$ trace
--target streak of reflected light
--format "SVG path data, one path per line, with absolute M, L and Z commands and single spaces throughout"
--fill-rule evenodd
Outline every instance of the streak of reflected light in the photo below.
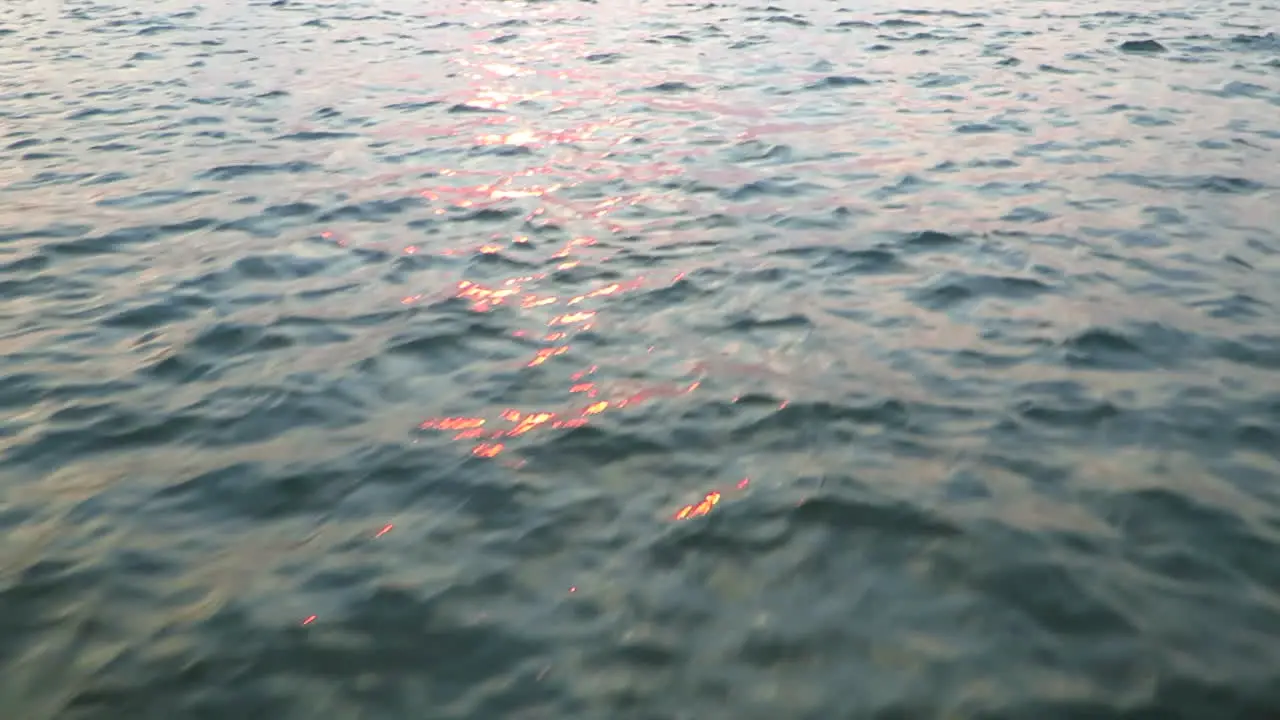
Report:
M 498 288 L 484 286 L 471 281 L 463 280 L 458 282 L 455 296 L 472 302 L 472 309 L 478 312 L 486 312 L 503 303 L 508 299 L 519 294 L 522 289 L 522 283 L 527 281 L 525 277 L 508 279 L 503 282 L 503 286 Z
M 547 296 L 541 297 L 531 294 L 521 298 L 521 305 L 522 309 L 531 309 L 547 305 L 554 304 L 559 301 L 557 296 Z
M 553 318 L 548 324 L 552 326 L 559 325 L 568 325 L 586 322 L 594 318 L 598 314 L 594 311 L 580 311 L 578 312 L 566 313 Z
M 718 490 L 708 491 L 698 502 L 688 504 L 682 507 L 673 514 L 672 519 L 677 520 L 687 520 L 707 515 L 724 500 L 724 494 Z M 744 477 L 734 485 L 737 490 L 745 490 L 750 482 L 749 478 Z
M 551 255 L 550 258 L 562 258 L 567 257 L 573 252 L 574 248 L 584 247 L 588 247 L 596 244 L 596 239 L 590 236 L 574 237 L 562 248 Z M 540 211 L 536 214 L 542 214 Z
M 535 367 L 540 366 L 552 358 L 567 352 L 569 348 L 568 346 L 561 346 L 552 348 L 543 348 L 538 350 L 533 358 L 527 363 L 527 367 Z
M 509 408 L 502 411 L 499 418 L 511 426 L 505 429 L 488 429 L 488 424 L 484 418 L 453 416 L 427 419 L 418 426 L 423 430 L 441 430 L 454 431 L 453 440 L 484 440 L 472 448 L 472 455 L 492 459 L 507 448 L 500 440 L 518 438 L 541 429 L 565 430 L 582 427 L 589 423 L 589 419 L 610 410 L 634 406 L 655 398 L 677 396 L 695 391 L 701 384 L 696 381 L 687 385 L 671 386 L 663 385 L 646 387 L 612 400 L 598 400 L 599 389 L 595 383 L 577 383 L 570 388 L 570 392 L 582 392 L 595 401 L 577 409 L 570 416 L 557 412 L 543 410 L 525 411 Z M 565 347 L 544 349 L 545 352 L 565 351 Z M 579 380 L 585 372 L 574 373 Z M 594 365 L 589 372 L 596 371 Z
M 533 71 L 520 67 L 503 63 L 489 63 L 479 66 L 483 69 L 499 77 L 505 78 L 516 77 L 531 74 Z
M 674 519 L 679 520 L 683 520 L 706 515 L 720 502 L 722 495 L 717 491 L 713 491 L 706 494 L 703 499 L 696 503 L 684 506 L 675 514 Z
M 566 304 L 572 306 L 591 298 L 612 296 L 619 293 L 637 289 L 641 287 L 646 280 L 642 277 L 626 283 L 613 283 L 574 297 L 568 300 Z
M 445 417 L 441 418 L 436 418 L 423 422 L 420 426 L 421 429 L 449 430 L 466 430 L 479 428 L 486 424 L 486 420 L 482 418 L 466 417 Z
M 494 146 L 505 145 L 522 146 L 538 149 L 549 146 L 583 142 L 594 139 L 603 130 L 616 124 L 614 123 L 587 123 L 582 125 L 557 131 L 539 131 L 528 128 L 523 128 L 507 133 L 485 133 L 476 136 L 474 142 L 481 146 Z M 612 146 L 619 145 L 619 138 L 608 143 Z
M 548 423 L 555 419 L 557 413 L 545 412 L 537 412 L 523 416 L 514 428 L 506 432 L 506 436 L 517 437 L 527 433 L 541 425 Z
M 560 38 L 548 42 L 507 46 L 477 45 L 471 59 L 457 59 L 463 75 L 476 81 L 464 93 L 438 101 L 501 113 L 457 113 L 456 124 L 440 137 L 472 137 L 476 146 L 517 146 L 536 150 L 560 145 L 573 152 L 571 162 L 558 155 L 541 166 L 508 168 L 499 171 L 429 168 L 436 180 L 414 191 L 429 202 L 438 216 L 460 208 L 472 213 L 495 207 L 522 212 L 528 229 L 563 224 L 566 217 L 595 224 L 615 234 L 625 231 L 617 216 L 630 207 L 656 203 L 665 209 L 671 198 L 638 191 L 580 200 L 559 191 L 580 185 L 622 180 L 624 186 L 643 187 L 663 178 L 685 174 L 688 147 L 656 137 L 641 150 L 630 150 L 635 137 L 645 137 L 647 124 L 630 113 L 616 112 L 596 121 L 555 128 L 529 127 L 507 109 L 530 100 L 563 107 L 614 105 L 621 101 L 598 92 L 578 92 L 584 83 L 554 90 L 510 87 L 503 81 L 535 75 L 565 79 L 569 77 L 551 53 L 563 50 L 580 56 L 578 43 Z M 538 432 L 581 427 L 614 410 L 632 407 L 653 399 L 693 392 L 699 383 L 622 388 L 585 380 L 597 367 L 573 373 L 569 393 L 585 402 L 560 411 L 507 408 L 499 420 L 468 417 L 435 418 L 424 421 L 420 429 L 452 432 L 453 440 L 470 442 L 473 456 L 491 459 L 507 451 L 507 442 Z M 644 279 L 609 283 L 572 296 L 537 293 L 524 288 L 531 278 L 514 278 L 499 282 L 459 281 L 454 296 L 469 301 L 473 310 L 487 313 L 502 304 L 525 311 L 554 307 L 544 319 L 549 330 L 514 330 L 513 335 L 544 343 L 524 365 L 533 369 L 569 352 L 569 334 L 589 330 L 601 311 L 587 301 L 614 296 L 641 287 Z M 580 234 L 549 255 L 557 270 L 567 270 L 599 258 L 584 249 L 597 244 L 596 238 Z M 763 112 L 752 107 L 740 112 L 709 102 L 655 99 L 657 105 L 763 117 Z M 507 240 L 497 235 L 472 249 L 445 251 L 449 254 L 497 254 L 515 243 L 531 243 L 526 234 Z M 536 67 L 541 60 L 552 60 L 554 67 Z

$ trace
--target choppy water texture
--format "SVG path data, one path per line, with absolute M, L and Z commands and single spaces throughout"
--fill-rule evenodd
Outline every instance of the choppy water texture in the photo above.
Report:
M 13 719 L 399 719 L 1266 718 L 1280 710 L 1280 10 L 1264 3 L 894 2 L 465 2 L 458 0 L 127 2 L 9 0 L 0 7 L 0 453 L 0 716 Z

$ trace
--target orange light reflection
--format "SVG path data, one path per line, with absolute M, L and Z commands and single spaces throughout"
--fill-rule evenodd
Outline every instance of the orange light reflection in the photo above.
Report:
M 682 508 L 675 514 L 674 519 L 679 520 L 683 520 L 706 515 L 720 502 L 722 495 L 717 490 L 706 494 L 702 500 L 697 503 L 687 505 Z
M 505 146 L 555 150 L 518 157 L 545 158 L 540 165 L 518 164 L 498 170 L 404 166 L 378 184 L 388 188 L 401 178 L 413 183 L 411 191 L 428 201 L 435 214 L 473 214 L 493 207 L 526 220 L 522 232 L 542 232 L 544 228 L 572 228 L 569 241 L 546 247 L 526 234 L 500 233 L 442 253 L 467 258 L 513 251 L 542 254 L 548 274 L 608 261 L 609 248 L 598 247 L 593 232 L 619 233 L 655 229 L 654 223 L 619 219 L 630 207 L 684 205 L 667 196 L 627 189 L 605 197 L 567 191 L 585 184 L 611 183 L 613 187 L 641 188 L 668 177 L 686 175 L 687 148 L 659 142 L 648 149 L 632 150 L 632 140 L 645 134 L 645 121 L 625 112 L 595 113 L 596 121 L 565 121 L 574 114 L 555 113 L 557 109 L 621 103 L 583 89 L 590 83 L 528 85 L 529 77 L 571 80 L 580 73 L 562 66 L 540 67 L 542 61 L 562 52 L 578 54 L 578 38 L 561 38 L 535 43 L 536 53 L 523 44 L 498 47 L 487 42 L 499 35 L 479 32 L 471 58 L 453 58 L 468 86 L 446 96 L 407 98 L 405 102 L 442 102 L 499 113 L 459 113 L 447 127 L 408 122 L 381 126 L 377 131 L 403 139 L 425 136 L 453 145 L 470 139 L 477 147 Z M 599 421 L 603 413 L 695 391 L 700 383 L 637 386 L 632 382 L 604 383 L 586 380 L 599 369 L 594 365 L 571 374 L 568 392 L 583 399 L 556 410 L 504 408 L 499 418 L 447 417 L 424 420 L 420 429 L 450 432 L 454 441 L 468 441 L 475 457 L 493 458 L 509 450 L 507 444 L 536 431 L 571 429 Z M 506 310 L 530 317 L 531 325 L 511 334 L 538 343 L 532 357 L 522 358 L 526 367 L 536 368 L 570 351 L 570 334 L 590 330 L 604 311 L 606 299 L 643 286 L 644 278 L 618 280 L 571 295 L 544 294 L 534 283 L 547 278 L 547 273 L 503 280 L 461 281 L 451 291 L 477 312 L 488 312 L 506 304 Z M 701 110 L 763 123 L 769 114 L 755 107 L 734 108 L 695 98 L 658 99 L 649 104 L 680 110 Z M 551 107 L 554 126 L 533 127 L 513 109 L 532 99 Z M 706 514 L 722 497 L 717 490 L 682 511 L 681 519 Z M 406 304 L 423 299 L 415 295 L 405 298 Z M 421 178 L 432 177 L 424 188 Z M 406 254 L 419 251 L 411 245 Z
M 552 325 L 562 325 L 580 323 L 594 318 L 596 314 L 595 310 L 583 312 L 567 313 L 554 318 L 547 324 Z
M 673 514 L 673 520 L 686 520 L 707 515 L 721 502 L 724 497 L 723 493 L 717 489 L 706 493 L 702 499 L 697 502 L 683 506 Z M 744 477 L 735 484 L 735 488 L 740 491 L 745 490 L 749 485 L 751 479 Z
M 527 363 L 527 367 L 536 367 L 542 365 L 548 360 L 556 356 L 564 354 L 569 350 L 568 346 L 560 346 L 552 348 L 544 348 L 537 351 L 534 358 Z
M 481 418 L 465 417 L 445 417 L 428 420 L 419 425 L 421 429 L 451 430 L 464 430 L 482 427 L 487 421 Z
M 562 430 L 586 426 L 590 417 L 599 415 L 609 410 L 633 406 L 658 397 L 671 397 L 691 392 L 699 386 L 698 381 L 686 386 L 650 386 L 611 400 L 597 400 L 577 410 L 576 417 L 565 417 L 554 411 L 533 411 L 525 412 L 511 408 L 502 411 L 500 418 L 512 426 L 507 429 L 489 429 L 485 419 L 468 417 L 444 417 L 425 420 L 418 426 L 424 430 L 439 430 L 454 431 L 453 439 L 457 441 L 483 439 L 487 441 L 475 446 L 471 452 L 478 457 L 493 457 L 505 450 L 505 445 L 497 441 L 507 438 L 518 438 L 541 428 Z M 591 382 L 578 382 L 570 387 L 570 393 L 584 393 L 593 400 L 600 392 L 599 385 Z M 565 351 L 566 346 L 539 351 L 550 357 Z M 572 374 L 577 379 L 596 371 L 593 365 L 589 370 Z

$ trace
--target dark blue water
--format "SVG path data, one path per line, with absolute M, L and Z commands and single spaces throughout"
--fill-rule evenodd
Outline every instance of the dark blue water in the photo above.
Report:
M 8 0 L 0 8 L 0 718 L 153 720 L 436 719 L 1273 718 L 1280 710 L 1280 7 L 1273 3 L 893 2 L 516 2 L 377 0 L 252 2 Z

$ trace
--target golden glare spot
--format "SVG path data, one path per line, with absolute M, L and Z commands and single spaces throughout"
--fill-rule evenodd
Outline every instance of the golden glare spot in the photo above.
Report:
M 522 298 L 521 307 L 525 309 L 529 309 L 551 304 L 553 304 L 559 300 L 556 296 L 548 296 L 543 298 L 539 298 L 535 295 L 529 295 Z
M 502 452 L 505 446 L 501 443 L 483 443 L 475 446 L 471 451 L 474 456 L 485 458 L 493 458 Z
M 588 406 L 582 411 L 584 415 L 592 415 L 601 413 L 608 408 L 609 404 L 607 401 L 599 401 Z
M 683 520 L 706 515 L 720 502 L 721 497 L 721 493 L 717 491 L 712 491 L 705 496 L 702 500 L 697 503 L 684 506 L 675 514 L 674 519 L 679 520 Z
M 489 310 L 493 306 L 502 304 L 505 299 L 518 293 L 519 288 L 496 290 L 484 287 L 468 281 L 459 281 L 456 297 L 473 300 L 473 310 L 483 312 Z
M 539 412 L 529 414 L 523 417 L 516 427 L 506 432 L 505 435 L 512 437 L 517 437 L 527 433 L 537 428 L 538 426 L 546 424 L 555 419 L 556 414 L 548 412 Z
M 479 248 L 479 252 L 486 254 L 495 254 L 501 251 L 501 247 L 497 245 L 490 244 L 486 244 Z
M 554 318 L 547 324 L 552 325 L 557 325 L 572 324 L 587 321 L 596 316 L 596 311 L 584 311 L 586 312 L 567 313 Z
M 526 365 L 529 367 L 537 367 L 553 357 L 563 354 L 568 351 L 568 345 L 554 348 L 546 348 L 538 350 L 534 358 Z
M 486 422 L 483 418 L 465 417 L 443 417 L 429 419 L 423 422 L 419 427 L 423 429 L 450 430 L 464 430 L 478 428 L 482 427 Z

